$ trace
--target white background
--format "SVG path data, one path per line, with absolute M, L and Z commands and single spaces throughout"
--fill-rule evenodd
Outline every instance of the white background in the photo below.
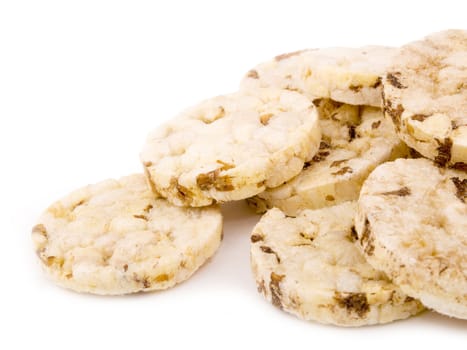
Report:
M 204 98 L 235 90 L 242 75 L 252 66 L 277 54 L 308 47 L 365 45 L 372 44 L 399 45 L 437 30 L 466 27 L 467 19 L 461 1 L 374 1 L 370 2 L 344 1 L 225 2 L 187 1 L 0 1 L 0 143 L 1 160 L 0 203 L 1 222 L 0 261 L 0 349 L 76 349 L 221 348 L 252 347 L 256 349 L 285 348 L 400 348 L 408 345 L 423 348 L 439 347 L 456 349 L 465 348 L 467 339 L 467 323 L 431 313 L 385 326 L 345 329 L 305 322 L 281 312 L 263 300 L 257 292 L 249 268 L 249 232 L 257 220 L 241 203 L 226 206 L 225 240 L 217 255 L 190 280 L 167 292 L 122 297 L 98 297 L 78 294 L 57 288 L 42 276 L 33 252 L 29 232 L 39 214 L 52 202 L 75 188 L 104 179 L 141 171 L 138 154 L 147 132 L 182 109 Z

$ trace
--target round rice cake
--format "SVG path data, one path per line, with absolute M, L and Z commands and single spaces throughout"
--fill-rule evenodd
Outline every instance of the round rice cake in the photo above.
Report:
M 244 199 L 262 192 L 265 188 L 278 186 L 298 174 L 303 167 L 304 162 L 312 158 L 317 151 L 321 137 L 316 109 L 307 98 L 295 92 L 276 89 L 259 89 L 252 91 L 244 91 L 209 99 L 183 112 L 176 118 L 160 127 L 150 134 L 141 155 L 148 179 L 154 192 L 166 198 L 174 204 L 182 206 L 205 206 L 213 203 Z
M 384 89 L 384 109 L 388 119 L 392 120 L 398 134 L 406 143 L 424 156 L 433 160 L 440 166 L 447 166 L 467 172 L 467 30 L 449 30 L 428 36 L 424 40 L 411 43 L 401 48 L 400 52 L 396 55 L 383 81 Z
M 380 46 L 366 46 L 358 48 L 345 48 L 341 47 L 314 49 L 310 49 L 288 53 L 276 56 L 273 60 L 259 64 L 248 72 L 241 83 L 241 87 L 278 87 L 303 93 L 311 99 L 322 98 L 330 98 L 336 101 L 350 104 L 361 105 L 381 106 L 381 95 L 382 89 L 381 78 L 386 70 L 391 58 L 396 52 L 395 48 Z
M 356 202 L 347 202 L 338 205 L 317 210 L 305 210 L 296 217 L 289 217 L 277 208 L 269 210 L 255 227 L 251 235 L 251 264 L 259 291 L 272 304 L 303 319 L 343 326 L 360 326 L 384 323 L 406 318 L 421 311 L 424 307 L 416 300 L 407 296 L 387 278 L 384 273 L 376 270 L 369 265 L 355 243 L 355 232 L 353 228 L 353 221 L 356 206 Z
M 156 199 L 148 187 L 144 175 L 138 174 L 115 180 L 108 180 L 79 189 L 51 205 L 41 217 L 38 224 L 32 230 L 33 241 L 42 265 L 52 280 L 61 286 L 75 291 L 106 295 L 117 295 L 138 292 L 165 289 L 187 279 L 214 254 L 220 244 L 222 231 L 222 216 L 218 207 L 194 208 L 182 208 L 174 206 L 162 199 Z
M 391 123 L 385 119 L 380 109 L 374 107 L 343 104 L 327 99 L 315 101 L 318 109 L 319 119 L 322 135 L 322 139 L 318 153 L 309 161 L 305 163 L 303 171 L 293 179 L 278 187 L 269 189 L 247 200 L 250 206 L 260 213 L 264 212 L 269 208 L 278 207 L 288 215 L 295 215 L 303 209 L 315 209 L 357 199 L 363 182 L 370 173 L 378 164 L 401 157 L 407 156 L 409 151 L 405 144 L 401 142 L 394 132 Z
M 385 163 L 376 168 L 363 185 L 358 204 L 358 212 L 355 223 L 360 243 L 369 263 L 386 273 L 407 294 L 418 299 L 426 306 L 446 315 L 467 319 L 467 175 L 459 171 L 436 167 L 432 162 L 426 159 L 400 159 L 393 162 Z

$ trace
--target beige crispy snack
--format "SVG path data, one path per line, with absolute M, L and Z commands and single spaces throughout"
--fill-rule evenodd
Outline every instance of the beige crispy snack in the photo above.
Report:
M 356 202 L 347 202 L 336 206 L 315 210 L 304 210 L 296 218 L 288 217 L 276 207 L 265 214 L 253 230 L 251 237 L 251 259 L 252 269 L 260 292 L 274 305 L 303 319 L 344 326 L 359 326 L 383 323 L 406 318 L 419 312 L 423 309 L 422 305 L 414 299 L 407 296 L 387 278 L 385 274 L 372 268 L 354 243 L 353 219 L 355 214 Z
M 394 132 L 391 123 L 385 120 L 381 110 L 373 107 L 348 105 L 328 100 L 320 100 L 315 102 L 318 108 L 322 137 L 320 149 L 311 161 L 306 162 L 303 171 L 291 180 L 278 187 L 270 189 L 246 200 L 260 214 L 269 208 L 278 207 L 288 215 L 295 215 L 303 209 L 315 209 L 357 199 L 362 184 L 371 171 L 380 163 L 408 155 L 408 148 L 398 138 Z
M 329 98 L 340 102 L 357 105 L 369 105 L 377 107 L 381 107 L 381 79 L 391 58 L 397 52 L 394 48 L 379 46 L 367 46 L 359 48 L 345 48 L 339 47 L 333 48 L 311 49 L 293 52 L 277 56 L 273 60 L 259 64 L 248 72 L 241 83 L 241 88 L 260 87 L 278 87 L 303 93 L 312 100 L 319 98 Z
M 433 160 L 440 166 L 449 166 L 455 169 L 467 171 L 467 30 L 449 30 L 428 36 L 424 40 L 411 43 L 403 47 L 395 58 L 384 79 L 384 108 L 386 116 L 393 121 L 396 131 L 403 141 L 416 150 L 424 156 Z
M 154 192 L 163 196 L 176 205 L 189 206 L 204 206 L 212 203 L 243 199 L 260 193 L 267 187 L 276 187 L 301 172 L 305 161 L 311 159 L 316 152 L 320 141 L 320 133 L 316 109 L 307 98 L 295 92 L 275 89 L 259 89 L 252 91 L 243 91 L 210 99 L 182 112 L 180 116 L 160 127 L 149 136 L 141 155 L 141 159 L 146 169 L 146 173 Z
M 437 167 L 428 159 L 400 159 L 393 162 L 383 164 L 374 170 L 362 187 L 355 224 L 360 243 L 369 263 L 386 273 L 407 294 L 418 299 L 426 306 L 446 315 L 467 319 L 467 173 Z
M 118 180 L 108 180 L 82 188 L 61 199 L 48 208 L 32 231 L 33 242 L 43 267 L 50 277 L 60 286 L 80 292 L 108 295 L 115 295 L 168 288 L 187 279 L 214 254 L 220 244 L 222 231 L 222 217 L 218 207 L 196 208 L 181 208 L 171 205 L 163 199 L 156 199 L 148 187 L 144 176 L 141 174 L 125 177 Z

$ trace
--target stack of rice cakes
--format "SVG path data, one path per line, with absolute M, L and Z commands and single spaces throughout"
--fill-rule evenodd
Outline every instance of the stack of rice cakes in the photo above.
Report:
M 52 204 L 33 229 L 33 240 L 41 263 L 48 275 L 59 285 L 81 292 L 112 295 L 166 289 L 187 279 L 215 253 L 221 242 L 223 221 L 218 204 L 245 199 L 258 213 L 264 213 L 251 234 L 251 262 L 258 289 L 272 304 L 303 319 L 343 326 L 358 326 L 385 323 L 415 315 L 426 307 L 450 316 L 467 319 L 467 31 L 449 30 L 399 48 L 379 47 L 311 49 L 280 55 L 251 69 L 242 80 L 239 91 L 202 101 L 150 133 L 140 156 L 145 173 L 87 186 Z

